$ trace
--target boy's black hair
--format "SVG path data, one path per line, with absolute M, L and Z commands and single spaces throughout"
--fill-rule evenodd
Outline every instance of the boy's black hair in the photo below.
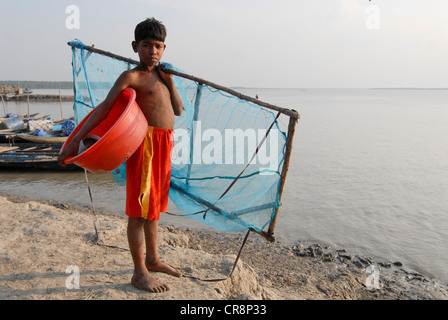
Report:
M 135 40 L 137 43 L 142 40 L 146 38 L 151 38 L 160 41 L 164 42 L 166 37 L 166 29 L 162 22 L 157 20 L 153 18 L 147 18 L 147 19 L 139 23 L 136 27 L 134 32 Z

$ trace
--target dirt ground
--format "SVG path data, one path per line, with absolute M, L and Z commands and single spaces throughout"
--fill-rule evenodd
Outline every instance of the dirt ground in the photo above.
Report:
M 231 234 L 161 225 L 159 235 L 159 246 L 160 256 L 163 261 L 179 269 L 186 276 L 179 278 L 157 273 L 153 275 L 171 287 L 171 291 L 156 294 L 144 292 L 132 286 L 130 282 L 133 271 L 133 267 L 127 243 L 125 218 L 98 212 L 95 216 L 85 208 L 49 201 L 41 201 L 20 197 L 0 195 L 1 238 L 0 243 L 0 300 L 39 300 L 141 300 L 328 300 L 377 299 L 381 300 L 448 299 L 447 285 L 413 271 L 398 263 L 380 262 L 341 250 L 333 250 L 316 243 L 301 243 L 291 246 L 276 242 L 271 244 L 254 233 L 250 235 L 232 276 L 228 277 L 245 234 Z M 194 278 L 207 279 L 228 278 L 223 281 L 205 282 Z M 98 229 L 98 242 L 94 228 L 94 220 Z

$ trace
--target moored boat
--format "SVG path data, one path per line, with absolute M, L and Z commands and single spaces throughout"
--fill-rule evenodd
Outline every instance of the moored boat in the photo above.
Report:
M 49 170 L 54 171 L 65 171 L 80 170 L 81 168 L 75 165 L 60 166 L 57 162 L 57 158 L 62 144 L 32 143 L 17 143 L 15 144 L 0 144 L 0 170 L 15 169 Z

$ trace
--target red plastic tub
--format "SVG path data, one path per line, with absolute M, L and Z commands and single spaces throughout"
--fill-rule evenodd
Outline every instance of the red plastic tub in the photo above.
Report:
M 65 164 L 73 163 L 93 173 L 103 173 L 114 170 L 129 158 L 136 150 L 143 140 L 147 132 L 148 124 L 144 115 L 135 100 L 136 94 L 133 89 L 128 88 L 121 93 L 107 117 L 87 135 L 98 136 L 100 139 L 85 151 L 75 156 L 69 156 L 64 161 Z M 64 149 L 92 114 L 93 110 L 83 119 L 73 131 L 62 146 L 61 151 Z

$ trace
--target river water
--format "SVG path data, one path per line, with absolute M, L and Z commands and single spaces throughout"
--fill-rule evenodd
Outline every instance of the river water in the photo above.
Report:
M 448 90 L 383 90 L 347 89 L 238 89 L 251 96 L 258 95 L 260 100 L 297 110 L 301 116 L 297 126 L 291 163 L 276 230 L 276 238 L 291 244 L 300 240 L 317 241 L 338 248 L 345 248 L 356 253 L 390 261 L 400 261 L 409 267 L 447 283 L 448 276 Z M 84 172 L 57 173 L 9 172 L 0 170 L 0 192 L 24 196 L 90 205 Z M 124 214 L 125 190 L 114 183 L 110 174 L 100 175 L 89 175 L 96 207 L 105 209 L 115 214 Z M 56 119 L 73 115 L 72 102 L 30 103 L 30 113 L 50 114 Z M 194 227 L 205 227 L 194 219 L 181 217 L 163 216 L 160 221 Z M 28 112 L 27 102 L 8 102 L 5 111 L 23 114 Z M 73 94 L 70 90 L 62 90 L 61 94 Z M 38 93 L 48 93 L 44 90 L 34 90 Z M 170 211 L 177 211 L 170 203 Z

